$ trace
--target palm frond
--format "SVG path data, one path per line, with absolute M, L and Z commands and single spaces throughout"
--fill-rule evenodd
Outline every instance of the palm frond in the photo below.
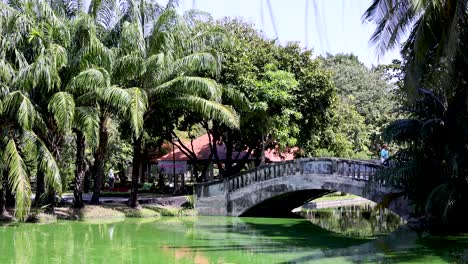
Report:
M 146 71 L 146 67 L 144 59 L 138 54 L 130 54 L 122 57 L 117 60 L 114 68 L 113 75 L 116 79 L 125 80 L 133 80 L 138 78 L 142 76 Z
M 27 219 L 31 205 L 31 187 L 29 181 L 29 177 L 27 174 L 27 169 L 25 164 L 22 158 L 19 150 L 17 145 L 13 139 L 9 139 L 5 147 L 4 154 L 4 159 L 8 173 L 8 177 L 7 175 L 9 185 L 13 193 L 15 193 L 15 217 L 23 221 Z
M 144 115 L 148 107 L 148 99 L 145 91 L 139 88 L 132 88 L 127 90 L 131 97 L 131 103 L 128 109 L 128 114 L 130 118 L 130 124 L 132 128 L 135 135 L 138 136 L 142 133 L 143 129 L 144 121 Z
M 4 110 L 6 114 L 10 116 L 14 120 L 16 120 L 21 127 L 25 129 L 31 129 L 34 125 L 38 115 L 36 111 L 34 106 L 28 97 L 24 95 L 21 91 L 13 91 L 5 97 L 4 104 Z
M 52 114 L 56 124 L 60 131 L 64 132 L 70 130 L 73 123 L 75 108 L 75 103 L 72 95 L 66 92 L 58 92 L 53 95 L 49 100 L 48 109 Z
M 390 50 L 401 43 L 403 39 L 412 25 L 413 21 L 417 15 L 416 10 L 411 2 L 415 1 L 403 1 L 381 0 L 373 0 L 372 4 L 365 12 L 362 19 L 378 24 L 376 29 L 371 37 L 370 42 L 374 44 L 379 55 L 383 55 L 388 50 Z
M 75 115 L 73 127 L 81 131 L 85 137 L 86 141 L 93 150 L 99 145 L 99 113 L 96 109 L 92 107 L 80 106 L 81 107 L 76 107 L 75 111 Z
M 175 108 L 184 109 L 199 114 L 203 118 L 214 120 L 224 124 L 229 127 L 234 128 L 239 128 L 239 117 L 234 110 L 230 107 L 217 102 L 205 99 L 197 96 L 185 95 L 185 96 L 169 99 L 167 103 Z
M 61 80 L 58 73 L 57 68 L 55 68 L 55 62 L 51 61 L 52 58 L 42 55 L 37 58 L 35 62 L 21 69 L 16 77 L 13 82 L 15 87 L 19 90 L 25 90 L 30 91 L 33 89 L 38 88 L 39 85 L 43 85 L 45 87 L 50 91 L 55 89 L 59 87 L 61 83 Z
M 75 94 L 81 94 L 89 92 L 99 88 L 106 87 L 110 86 L 110 78 L 109 74 L 105 69 L 101 68 L 91 68 L 81 72 L 70 81 L 66 87 L 66 91 Z
M 12 65 L 4 60 L 0 59 L 0 82 L 3 83 L 10 83 L 14 77 L 15 73 L 14 69 L 13 69 Z
M 229 101 L 233 106 L 238 107 L 242 110 L 248 110 L 250 107 L 250 103 L 249 99 L 245 96 L 245 94 L 236 89 L 229 87 L 223 86 L 222 88 L 223 102 L 224 102 L 226 98 L 228 103 Z
M 181 76 L 169 81 L 162 84 L 155 88 L 149 90 L 153 94 L 173 94 L 181 96 L 185 94 L 194 95 L 207 98 L 219 102 L 221 98 L 222 93 L 221 88 L 214 80 L 206 78 L 201 77 L 197 77 Z
M 144 38 L 142 30 L 139 23 L 133 23 L 125 22 L 123 26 L 121 37 L 121 47 L 126 54 L 131 53 L 136 53 L 140 54 L 143 58 L 146 54 L 146 47 Z
M 216 76 L 219 74 L 221 66 L 221 62 L 214 56 L 210 53 L 206 52 L 200 52 L 198 53 L 194 53 L 183 57 L 179 59 L 174 62 L 173 67 L 174 68 L 173 72 L 186 72 L 190 73 L 205 72 L 210 72 Z
M 422 122 L 416 119 L 400 119 L 394 121 L 387 126 L 384 131 L 382 135 L 385 141 L 390 142 L 402 143 L 413 142 L 417 140 L 420 134 L 420 131 L 423 124 Z
M 49 56 L 52 59 L 53 67 L 58 70 L 59 70 L 67 65 L 68 59 L 67 55 L 67 51 L 63 46 L 55 44 L 52 44 L 49 48 L 45 55 Z
M 117 113 L 121 113 L 124 114 L 127 110 L 131 103 L 131 97 L 129 93 L 126 89 L 121 88 L 117 86 L 111 86 L 97 90 L 98 99 L 101 103 L 101 105 L 110 109 L 111 109 Z
M 48 149 L 45 144 L 34 132 L 30 131 L 25 131 L 24 134 L 23 139 L 30 142 L 36 146 L 37 150 L 37 155 L 36 157 L 39 165 L 38 169 L 44 173 L 45 177 L 45 182 L 48 188 L 53 189 L 60 194 L 62 191 L 62 183 L 60 175 L 60 170 L 55 159 Z

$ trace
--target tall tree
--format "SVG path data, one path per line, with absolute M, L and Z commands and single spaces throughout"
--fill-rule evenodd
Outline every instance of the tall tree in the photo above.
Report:
M 163 108 L 167 108 L 168 112 L 172 108 L 186 109 L 200 114 L 209 119 L 215 119 L 235 127 L 238 122 L 235 113 L 229 108 L 219 103 L 221 90 L 212 79 L 197 77 L 197 73 L 204 72 L 211 72 L 216 73 L 219 66 L 219 62 L 216 55 L 209 52 L 210 45 L 215 44 L 220 36 L 213 32 L 199 32 L 195 35 L 190 27 L 188 18 L 179 16 L 174 9 L 168 9 L 159 16 L 152 29 L 152 33 L 146 36 L 144 32 L 145 23 L 135 5 L 133 22 L 125 22 L 122 26 L 121 42 L 118 47 L 118 57 L 113 77 L 124 87 L 132 87 L 132 100 L 131 107 L 137 113 L 144 116 L 144 120 L 131 119 L 131 126 L 134 132 L 132 136 L 134 153 L 133 158 L 132 185 L 129 203 L 131 207 L 138 207 L 137 193 L 141 162 L 141 158 L 144 123 L 150 120 L 151 115 Z M 149 108 L 145 107 L 149 100 Z
M 468 187 L 467 177 L 468 171 L 468 92 L 466 84 L 468 80 L 467 64 L 468 51 L 467 47 L 468 39 L 467 23 L 468 15 L 468 3 L 463 0 L 442 0 L 398 1 L 375 0 L 366 12 L 363 18 L 379 24 L 371 40 L 381 53 L 397 45 L 409 34 L 402 49 L 404 76 L 404 105 L 409 118 L 396 121 L 387 128 L 388 139 L 405 143 L 405 147 L 396 156 L 396 166 L 386 171 L 387 180 L 396 185 L 402 187 L 419 208 L 420 213 L 442 222 L 453 228 L 463 228 L 464 224 L 459 218 L 466 209 L 468 198 L 466 191 Z
M 382 142 L 381 135 L 381 131 L 388 123 L 396 118 L 396 104 L 395 99 L 396 86 L 389 80 L 388 80 L 382 67 L 368 68 L 355 56 L 351 54 L 341 54 L 329 55 L 321 59 L 324 67 L 332 72 L 334 82 L 337 88 L 339 104 L 345 104 L 349 108 L 355 108 L 355 110 L 363 119 L 363 124 L 368 132 L 360 135 L 364 138 L 353 137 L 358 140 L 353 142 L 353 138 L 349 138 L 354 147 L 350 148 L 357 153 L 369 157 L 371 151 L 375 153 L 379 150 L 379 146 Z M 342 126 L 346 126 L 348 122 L 352 126 L 351 122 L 356 122 L 356 119 L 343 120 Z
M 59 20 L 51 14 L 47 5 L 40 1 L 36 3 L 19 3 L 13 7 L 0 3 L 0 42 L 2 46 L 0 56 L 1 73 L 0 84 L 2 88 L 1 99 L 1 114 L 3 135 L 1 141 L 3 152 L 3 160 L 2 165 L 7 173 L 2 175 L 2 187 L 7 186 L 15 195 L 15 215 L 23 221 L 27 218 L 31 202 L 31 195 L 30 178 L 37 175 L 43 175 L 46 186 L 49 190 L 61 191 L 61 183 L 59 170 L 53 154 L 49 151 L 47 143 L 35 132 L 44 133 L 47 129 L 43 115 L 44 111 L 30 98 L 41 89 L 53 89 L 57 84 L 59 70 L 67 59 L 62 47 L 54 41 L 53 34 L 63 29 Z M 43 32 L 42 28 L 48 28 L 47 32 Z

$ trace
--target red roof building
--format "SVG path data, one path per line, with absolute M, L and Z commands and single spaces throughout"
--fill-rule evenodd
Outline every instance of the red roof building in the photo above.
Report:
M 198 160 L 210 160 L 210 156 L 211 153 L 210 148 L 209 138 L 208 134 L 204 134 L 191 142 L 182 143 L 196 155 Z M 294 155 L 298 150 L 297 146 L 285 152 L 280 153 L 277 149 L 269 149 L 265 151 L 265 157 L 268 162 L 277 162 L 294 159 Z M 177 146 L 173 153 L 172 151 L 161 157 L 157 161 L 170 161 L 174 160 L 183 161 L 188 161 L 190 160 Z M 221 161 L 226 160 L 226 149 L 225 145 L 221 143 L 217 145 L 218 156 Z M 232 159 L 241 158 L 245 155 L 245 151 L 241 153 L 235 152 L 234 151 Z M 253 160 L 255 159 L 252 155 L 248 160 Z M 215 160 L 213 156 L 211 160 Z

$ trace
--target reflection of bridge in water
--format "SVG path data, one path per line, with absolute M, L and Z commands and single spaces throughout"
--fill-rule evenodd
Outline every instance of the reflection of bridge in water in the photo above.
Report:
M 254 216 L 285 217 L 291 214 L 292 209 L 301 206 L 309 201 L 334 191 L 338 191 L 357 195 L 377 203 L 381 202 L 386 195 L 399 192 L 399 190 L 386 186 L 378 185 L 371 188 L 365 189 L 367 181 L 383 166 L 374 163 L 361 161 L 332 158 L 308 158 L 263 165 L 253 169 L 231 177 L 215 181 L 197 184 L 195 188 L 196 194 L 195 208 L 200 215 L 237 216 Z M 388 208 L 404 218 L 408 218 L 410 210 L 407 200 L 399 197 L 390 203 Z

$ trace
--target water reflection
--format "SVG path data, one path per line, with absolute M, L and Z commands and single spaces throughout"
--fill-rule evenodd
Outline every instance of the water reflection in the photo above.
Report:
M 383 208 L 377 209 L 375 202 L 366 204 L 352 205 L 323 209 L 308 209 L 304 206 L 301 211 L 295 212 L 313 223 L 327 230 L 349 236 L 365 237 L 381 235 L 390 233 L 396 230 L 401 225 L 405 223 L 399 216 L 388 210 Z
M 339 220 L 327 225 L 328 230 L 303 219 L 236 218 L 224 217 L 164 217 L 157 220 L 128 220 L 116 223 L 91 224 L 82 222 L 61 222 L 49 225 L 21 224 L 14 226 L 0 226 L 0 263 L 195 263 L 199 264 L 218 263 L 389 263 L 405 261 L 415 263 L 449 263 L 466 260 L 466 250 L 468 243 L 468 236 L 446 237 L 436 237 L 420 235 L 404 225 L 389 235 L 375 239 L 367 237 L 354 237 L 331 231 L 335 227 L 341 230 L 347 230 Z M 352 213 L 327 213 L 337 219 L 351 218 L 354 213 L 363 216 L 363 210 Z M 320 223 L 325 223 L 325 217 L 308 212 Z M 369 228 L 357 221 L 359 228 Z M 368 219 L 377 219 L 371 215 Z

